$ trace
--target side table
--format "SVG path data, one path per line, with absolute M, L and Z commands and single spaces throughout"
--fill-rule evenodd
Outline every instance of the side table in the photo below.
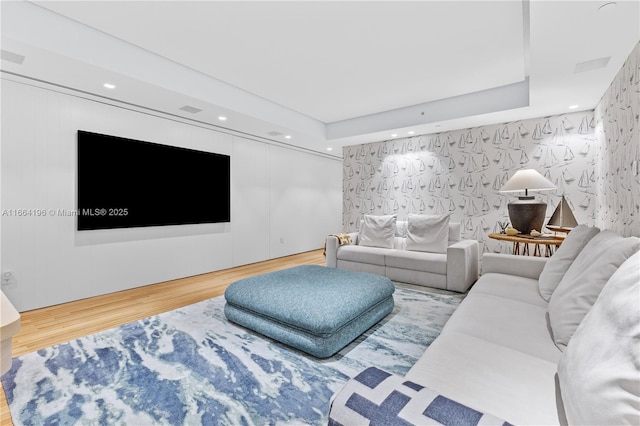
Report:
M 533 252 L 533 256 L 542 257 L 541 247 L 544 246 L 544 256 L 549 257 L 554 253 L 555 249 L 561 245 L 565 237 L 553 236 L 546 236 L 534 237 L 522 235 L 511 236 L 504 234 L 492 233 L 488 235 L 488 237 L 497 240 L 511 242 L 513 243 L 513 255 L 530 255 L 529 246 L 531 243 L 534 247 Z

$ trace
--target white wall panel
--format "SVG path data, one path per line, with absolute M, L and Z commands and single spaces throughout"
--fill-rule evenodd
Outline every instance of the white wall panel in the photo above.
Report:
M 9 209 L 76 209 L 76 133 L 78 129 L 232 155 L 232 223 L 173 226 L 77 232 L 75 216 L 2 216 L 2 270 L 13 270 L 16 279 L 2 289 L 21 312 L 31 309 L 212 271 L 320 247 L 323 235 L 340 227 L 340 197 L 341 163 L 335 160 L 283 148 L 274 151 L 266 144 L 233 137 L 227 134 L 3 79 L 2 104 L 2 209 Z M 268 237 L 274 228 L 288 222 L 294 216 L 295 233 L 283 234 L 288 243 L 280 250 L 270 250 Z M 284 196 L 275 213 L 268 207 L 272 203 L 270 183 L 273 168 L 285 167 L 290 171 L 283 176 L 276 171 L 277 193 Z M 330 192 L 334 199 L 313 210 L 313 227 L 306 220 L 303 227 L 298 219 L 307 212 L 308 199 L 321 199 Z M 310 175 L 314 170 L 320 177 L 332 172 L 331 178 L 316 180 Z M 299 186 L 300 180 L 290 172 L 301 172 L 306 189 Z M 286 190 L 287 185 L 295 186 L 295 190 Z M 291 161 L 300 163 L 291 167 Z
M 270 211 L 271 222 L 270 233 L 270 252 L 272 257 L 279 257 L 323 247 L 326 235 L 330 233 L 340 232 L 342 228 L 340 215 L 335 215 L 335 211 L 341 212 L 342 194 L 342 166 L 341 162 L 293 150 L 269 146 Z
M 262 143 L 253 141 L 243 138 L 234 137 L 232 160 L 232 227 L 234 235 L 233 248 L 233 261 L 234 265 L 248 264 L 269 258 L 269 187 L 267 171 L 267 146 Z
M 3 216 L 4 231 L 2 237 L 4 270 L 12 269 L 16 277 L 15 283 L 4 289 L 20 311 L 229 267 L 233 264 L 229 248 L 232 238 L 228 225 L 190 225 L 183 227 L 157 227 L 141 229 L 123 230 L 76 231 L 76 217 L 52 215 L 51 210 L 74 210 L 76 206 L 76 133 L 79 129 L 227 154 L 231 153 L 231 136 L 151 116 L 11 82 L 3 82 L 3 179 L 2 196 L 4 209 L 44 209 L 48 214 L 41 216 Z M 118 165 L 114 164 L 113 173 L 118 173 Z

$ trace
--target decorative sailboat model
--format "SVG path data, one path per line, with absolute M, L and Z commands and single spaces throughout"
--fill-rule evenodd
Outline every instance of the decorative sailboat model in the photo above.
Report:
M 578 224 L 564 196 L 562 196 L 562 200 L 558 205 L 555 210 L 546 226 L 550 230 L 556 232 L 560 232 L 567 233 L 571 231 L 571 229 L 578 225 Z

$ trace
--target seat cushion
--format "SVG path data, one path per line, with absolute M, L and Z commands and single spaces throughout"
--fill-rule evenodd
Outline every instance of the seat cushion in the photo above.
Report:
M 394 249 L 385 249 L 381 248 L 352 245 L 338 246 L 337 254 L 337 258 L 341 260 L 384 266 L 385 264 L 385 256 L 394 252 Z
M 395 251 L 390 251 L 385 254 L 385 262 L 386 266 L 396 268 L 435 273 L 439 274 L 446 275 L 447 271 L 447 255 L 439 253 L 417 252 L 410 251 L 394 250 Z
M 530 278 L 499 273 L 488 273 L 483 275 L 473 286 L 469 294 L 484 294 L 498 296 L 502 298 L 522 302 L 547 309 L 548 304 L 539 294 L 537 280 Z
M 388 278 L 373 274 L 347 271 L 315 265 L 305 265 L 239 280 L 230 285 L 225 292 L 225 314 L 229 320 L 318 357 L 331 356 L 389 313 L 394 307 L 392 294 L 396 289 Z
M 446 332 L 456 332 L 468 335 L 554 363 L 559 361 L 562 353 L 554 344 L 550 334 L 546 317 L 546 308 L 517 300 L 508 299 L 495 295 L 484 294 L 476 292 L 465 299 L 456 312 L 445 325 Z
M 406 375 L 406 379 L 436 390 L 441 394 L 462 404 L 504 419 L 512 424 L 549 425 L 560 425 L 557 411 L 555 389 L 555 377 L 557 364 L 480 338 L 456 332 L 449 332 L 445 330 L 431 345 Z

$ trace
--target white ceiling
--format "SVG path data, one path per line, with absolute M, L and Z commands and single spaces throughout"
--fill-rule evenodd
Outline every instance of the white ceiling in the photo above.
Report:
M 561 113 L 576 103 L 581 110 L 594 107 L 640 37 L 640 9 L 638 1 L 620 1 L 612 10 L 597 11 L 607 1 L 511 1 L 286 1 L 282 2 L 208 1 L 55 1 L 2 3 L 2 49 L 26 56 L 22 66 L 2 60 L 3 71 L 38 79 L 217 125 L 218 114 L 230 116 L 224 126 L 263 137 L 271 130 L 293 136 L 287 142 L 324 153 L 326 148 L 404 136 L 411 130 L 418 134 Z M 608 65 L 601 69 L 574 74 L 576 63 L 611 56 Z M 177 110 L 186 103 L 204 110 L 194 115 Z M 119 87 L 106 94 L 101 86 L 108 79 Z M 481 108 L 466 108 L 481 99 Z
M 119 2 L 116 6 L 106 2 L 39 3 L 45 7 L 235 86 L 327 123 L 476 91 L 520 81 L 524 78 L 522 8 L 519 2 L 181 2 Z

